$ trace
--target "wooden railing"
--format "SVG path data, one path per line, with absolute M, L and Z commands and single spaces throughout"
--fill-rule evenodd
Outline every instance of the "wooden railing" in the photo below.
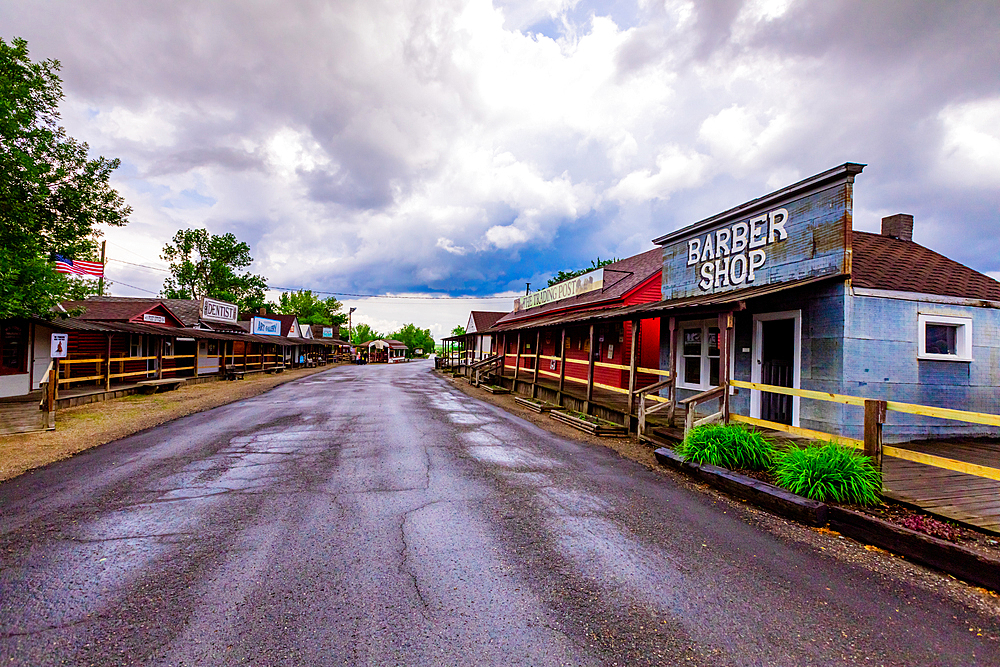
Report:
M 799 389 L 735 380 L 729 382 L 736 387 L 842 404 L 865 407 L 865 421 L 864 440 L 859 440 L 770 421 L 731 413 L 730 420 L 798 435 L 812 439 L 834 441 L 847 446 L 863 449 L 866 455 L 871 456 L 880 464 L 883 455 L 962 473 L 1000 481 L 1000 469 L 890 446 L 882 446 L 882 432 L 886 411 L 893 411 L 929 417 L 1000 427 L 1000 415 L 929 406 L 893 401 L 884 401 L 817 391 Z
M 668 424 L 672 425 L 674 420 L 675 404 L 674 398 L 676 389 L 669 379 L 638 389 L 635 393 L 639 400 L 638 427 L 638 435 L 641 437 L 646 435 L 646 420 L 649 415 L 666 410 Z M 664 388 L 668 389 L 668 397 L 662 397 L 657 393 Z M 654 400 L 654 405 L 648 407 L 646 399 Z

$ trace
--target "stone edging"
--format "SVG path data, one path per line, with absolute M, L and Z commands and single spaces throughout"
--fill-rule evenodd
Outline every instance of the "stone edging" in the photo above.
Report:
M 973 584 L 1000 592 L 1000 559 L 991 558 L 956 544 L 902 527 L 856 511 L 807 499 L 765 482 L 718 467 L 687 462 L 669 448 L 659 448 L 654 451 L 657 461 L 663 465 L 687 473 L 729 493 L 782 516 L 814 526 L 828 525 L 833 530 L 858 541 L 870 544 L 942 571 Z

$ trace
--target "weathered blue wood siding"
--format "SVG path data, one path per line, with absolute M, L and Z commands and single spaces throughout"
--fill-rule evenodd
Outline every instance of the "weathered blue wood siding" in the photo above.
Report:
M 843 394 L 995 414 L 1000 412 L 1000 309 L 921 302 L 873 296 L 848 296 L 846 314 Z M 918 317 L 920 313 L 972 318 L 973 358 L 971 362 L 918 359 Z M 885 442 L 900 442 L 913 439 L 969 435 L 996 435 L 999 430 L 984 426 L 890 411 L 884 429 Z M 861 438 L 863 434 L 863 411 L 859 408 L 848 408 L 845 415 L 845 435 Z

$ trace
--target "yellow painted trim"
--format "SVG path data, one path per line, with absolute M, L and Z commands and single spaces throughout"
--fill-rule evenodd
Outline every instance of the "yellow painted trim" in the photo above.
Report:
M 581 365 L 585 365 L 583 366 L 589 365 L 589 362 L 586 360 L 575 359 L 571 358 L 567 358 L 565 362 L 570 363 Z
M 538 359 L 541 359 L 553 361 L 560 361 L 560 357 L 544 355 L 539 355 Z
M 595 381 L 594 386 L 596 387 L 618 393 L 626 394 L 626 396 L 629 392 L 625 389 L 608 385 L 597 383 Z
M 156 371 L 149 371 L 145 370 L 143 371 L 139 371 L 124 373 L 112 374 L 107 377 L 114 378 L 119 378 L 135 376 L 140 375 L 146 375 Z
M 93 359 L 60 359 L 60 365 L 67 365 L 83 363 L 104 363 L 106 360 L 103 358 L 97 358 Z
M 893 401 L 887 401 L 887 409 L 895 411 L 924 416 L 955 420 L 994 426 L 1000 426 L 1000 416 L 986 413 L 979 413 L 946 408 L 941 408 L 904 403 Z
M 993 468 L 910 450 L 883 446 L 883 456 L 889 456 L 961 473 L 1000 481 L 1000 469 Z
M 81 377 L 61 378 L 58 381 L 59 384 L 66 384 L 74 382 L 78 382 L 94 380 L 102 380 L 106 377 L 102 374 L 103 375 Z
M 736 380 L 731 380 L 730 384 L 735 387 L 764 391 L 769 393 L 773 393 L 794 396 L 863 407 L 865 399 L 857 397 L 849 396 L 817 391 L 791 388 Z
M 551 377 L 558 378 L 561 376 L 557 373 L 553 373 L 549 371 L 546 371 L 539 369 L 539 374 Z
M 642 367 L 637 367 L 637 371 L 642 373 L 656 375 L 663 377 L 669 377 L 671 372 L 663 370 L 644 368 Z
M 595 367 L 610 368 L 612 369 L 629 371 L 631 367 L 621 365 L 602 362 L 595 362 Z
M 863 449 L 863 441 L 817 431 L 802 428 L 746 416 L 730 413 L 730 420 L 749 424 L 763 428 L 767 428 L 805 437 L 818 440 L 831 440 L 850 447 L 859 448 Z

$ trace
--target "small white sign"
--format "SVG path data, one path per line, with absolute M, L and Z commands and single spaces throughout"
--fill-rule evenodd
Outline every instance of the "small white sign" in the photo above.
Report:
M 414 354 L 418 355 L 422 355 L 423 353 L 423 349 L 421 348 L 417 348 L 414 350 Z
M 255 335 L 280 335 L 281 329 L 281 321 L 258 317 L 254 317 L 251 321 L 251 333 Z
M 68 334 L 53 333 L 51 336 L 51 345 L 50 358 L 66 358 L 68 354 Z
M 322 337 L 327 338 L 332 338 L 333 336 L 333 328 L 331 327 L 324 327 L 322 333 Z
M 146 322 L 150 322 L 154 323 L 165 324 L 166 320 L 165 316 L 158 315 L 147 313 L 143 314 L 143 320 Z

